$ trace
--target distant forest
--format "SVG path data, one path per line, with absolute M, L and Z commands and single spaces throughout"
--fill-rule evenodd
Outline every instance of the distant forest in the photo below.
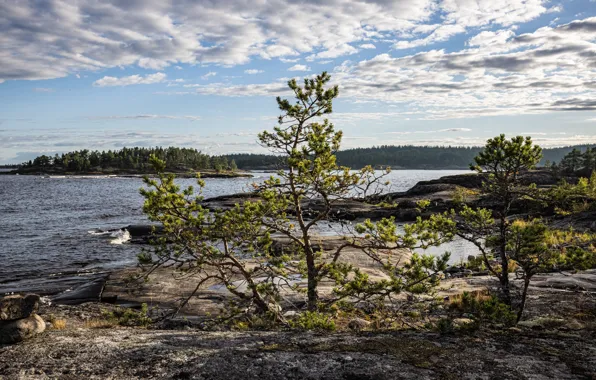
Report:
M 202 153 L 196 149 L 171 147 L 165 148 L 158 147 L 154 148 L 124 148 L 120 150 L 96 151 L 82 150 L 51 156 L 43 155 L 22 164 L 19 172 L 111 172 L 117 171 L 146 173 L 153 171 L 149 162 L 150 155 L 154 155 L 166 162 L 166 170 L 174 172 L 178 172 L 190 170 L 235 170 L 236 166 L 233 161 L 229 162 L 225 156 L 210 156 Z
M 112 172 L 117 171 L 147 173 L 151 171 L 149 157 L 153 154 L 166 161 L 167 170 L 177 172 L 192 170 L 258 170 L 269 170 L 283 168 L 285 163 L 281 157 L 263 154 L 234 154 L 218 156 L 210 156 L 195 149 L 170 147 L 142 148 L 137 147 L 118 150 L 98 151 L 83 150 L 49 156 L 43 155 L 22 164 L 19 172 Z M 421 146 L 378 146 L 380 147 L 350 149 L 337 152 L 337 160 L 340 165 L 358 169 L 369 164 L 377 168 L 390 166 L 395 169 L 466 169 L 482 147 L 443 147 Z M 570 147 L 544 149 L 541 165 L 559 162 L 574 149 L 583 151 L 596 145 L 578 145 Z
M 377 168 L 389 166 L 395 169 L 467 169 L 482 147 L 447 147 L 425 146 L 378 146 L 380 147 L 350 149 L 337 152 L 337 160 L 340 165 L 355 168 L 359 168 L 369 165 Z M 234 160 L 238 167 L 245 170 L 256 169 L 272 169 L 282 167 L 283 163 L 279 157 L 261 154 L 233 154 L 225 156 L 230 160 Z M 587 148 L 595 145 L 578 145 L 578 146 L 544 149 L 541 165 L 561 161 L 563 157 L 575 148 L 584 152 Z

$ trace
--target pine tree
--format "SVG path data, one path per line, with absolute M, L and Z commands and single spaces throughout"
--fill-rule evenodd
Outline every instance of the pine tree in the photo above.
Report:
M 335 152 L 339 149 L 342 135 L 328 120 L 319 118 L 332 112 L 332 103 L 339 91 L 337 86 L 325 88 L 331 77 L 325 72 L 299 86 L 294 79 L 287 83 L 297 99 L 294 103 L 278 97 L 276 102 L 282 113 L 272 132 L 266 131 L 259 135 L 259 141 L 273 152 L 285 157 L 289 170 L 279 172 L 261 185 L 254 185 L 260 200 L 243 202 L 230 210 L 211 213 L 202 207 L 200 196 L 195 196 L 192 188 L 182 190 L 175 184 L 173 175 L 164 175 L 166 163 L 155 156 L 151 159 L 158 173 L 158 180 L 144 179 L 149 188 L 140 190 L 145 198 L 144 212 L 153 220 L 164 224 L 164 236 L 160 238 L 153 253 L 141 256 L 142 262 L 158 267 L 173 262 L 198 276 L 197 291 L 206 279 L 218 279 L 242 304 L 242 310 L 252 310 L 272 317 L 275 321 L 285 322 L 279 301 L 282 286 L 292 282 L 291 274 L 299 274 L 306 279 L 306 302 L 309 313 L 318 313 L 343 300 L 357 299 L 375 306 L 395 302 L 394 294 L 405 291 L 412 294 L 429 293 L 439 282 L 438 272 L 445 269 L 449 254 L 439 257 L 413 254 L 409 263 L 398 267 L 400 260 L 399 250 L 440 244 L 453 237 L 454 222 L 443 215 L 434 215 L 428 220 L 420 220 L 406 227 L 404 234 L 398 234 L 395 219 L 383 219 L 377 223 L 367 220 L 351 229 L 344 243 L 331 252 L 323 252 L 314 228 L 329 218 L 335 204 L 383 177 L 369 167 L 356 172 L 337 166 Z M 348 246 L 373 260 L 386 275 L 385 279 L 373 280 L 356 265 L 344 260 L 345 250 Z M 273 253 L 272 235 L 283 235 L 290 243 L 285 251 Z M 324 303 L 320 303 L 319 286 L 326 279 L 336 285 Z M 302 206 L 314 199 L 323 206 L 309 215 Z M 247 285 L 245 290 L 238 287 L 238 277 Z
M 530 187 L 521 185 L 518 177 L 522 171 L 534 168 L 541 158 L 541 148 L 533 144 L 531 138 L 519 136 L 507 140 L 503 134 L 487 141 L 484 150 L 479 153 L 470 169 L 486 176 L 482 191 L 487 196 L 495 203 L 494 212 L 484 209 L 474 210 L 466 206 L 460 214 L 460 221 L 458 234 L 465 239 L 474 243 L 480 250 L 483 256 L 485 264 L 491 273 L 499 278 L 503 299 L 509 306 L 512 302 L 509 279 L 509 262 L 511 258 L 508 253 L 507 246 L 507 237 L 510 232 L 511 224 L 509 220 L 511 204 L 530 192 Z M 499 267 L 494 266 L 489 262 L 492 257 L 499 258 Z

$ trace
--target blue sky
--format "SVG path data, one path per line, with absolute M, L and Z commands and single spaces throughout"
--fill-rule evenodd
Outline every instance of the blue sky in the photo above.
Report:
M 274 96 L 287 94 L 285 82 L 290 78 L 305 78 L 327 69 L 341 89 L 331 119 L 344 133 L 343 148 L 387 144 L 448 145 L 478 145 L 498 133 L 531 135 L 544 147 L 596 142 L 596 2 L 590 0 L 554 1 L 527 0 L 426 0 L 232 1 L 149 0 L 93 1 L 0 1 L 0 163 L 22 162 L 36 156 L 80 149 L 117 149 L 121 147 L 167 145 L 194 147 L 208 153 L 263 152 L 256 142 L 256 133 L 274 126 L 277 113 Z

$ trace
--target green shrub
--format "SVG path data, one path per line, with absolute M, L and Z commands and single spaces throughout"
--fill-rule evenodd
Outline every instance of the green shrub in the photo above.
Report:
M 290 325 L 295 328 L 306 330 L 316 330 L 333 331 L 336 329 L 336 325 L 331 316 L 323 313 L 307 311 L 302 313 L 294 320 L 290 322 Z
M 117 308 L 111 312 L 104 312 L 104 317 L 115 324 L 122 326 L 133 326 L 146 327 L 152 323 L 152 319 L 148 315 L 148 307 L 146 303 L 142 303 L 140 311 L 136 311 L 132 309 L 128 308 Z
M 437 331 L 442 334 L 449 334 L 453 333 L 456 329 L 453 323 L 453 319 L 449 318 L 441 318 L 436 322 L 435 326 L 434 326 Z
M 478 255 L 480 256 L 472 256 L 468 257 L 468 261 L 464 263 L 465 268 L 473 270 L 482 271 L 486 270 L 486 266 L 482 255 Z
M 478 193 L 477 191 L 465 188 L 466 187 L 457 186 L 452 192 L 451 194 L 453 202 L 457 205 L 462 205 L 467 203 L 471 197 L 477 195 Z
M 467 292 L 463 292 L 461 300 L 461 310 L 466 314 L 470 315 L 472 319 L 479 323 L 494 323 L 503 324 L 507 326 L 513 326 L 516 322 L 516 316 L 509 306 L 502 302 L 496 296 L 479 297 Z

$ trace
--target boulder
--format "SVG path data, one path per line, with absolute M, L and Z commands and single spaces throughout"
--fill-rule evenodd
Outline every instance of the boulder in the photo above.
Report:
M 163 226 L 155 224 L 147 224 L 145 225 L 129 225 L 123 228 L 127 230 L 133 238 L 144 237 L 150 236 L 155 233 L 155 234 L 159 234 L 163 232 Z
M 76 305 L 88 302 L 99 302 L 102 298 L 102 294 L 108 275 L 102 275 L 102 276 L 79 286 L 71 291 L 61 293 L 52 297 L 51 299 L 53 303 L 64 305 Z
M 356 318 L 358 317 L 351 319 L 348 324 L 348 326 L 351 330 L 358 331 L 366 328 L 370 326 L 372 322 L 363 319 L 361 318 Z
M 455 328 L 464 328 L 474 324 L 474 322 L 472 319 L 466 318 L 454 318 L 452 322 Z
M 39 306 L 40 296 L 33 294 L 29 294 L 24 296 L 20 295 L 12 295 L 4 297 L 0 300 L 0 321 L 5 321 L 16 320 L 29 317 L 38 310 Z
M 21 319 L 9 321 L 0 321 L 0 344 L 13 344 L 30 338 L 45 331 L 46 324 L 41 317 L 36 314 L 31 314 L 29 317 Z

